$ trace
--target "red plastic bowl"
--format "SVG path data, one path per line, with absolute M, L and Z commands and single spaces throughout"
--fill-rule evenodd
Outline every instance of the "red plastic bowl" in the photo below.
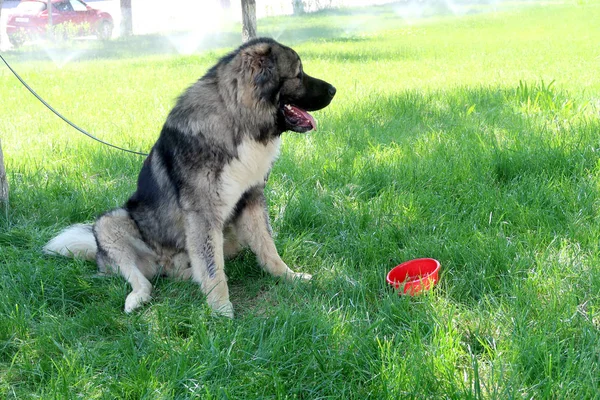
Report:
M 405 262 L 393 268 L 387 275 L 386 279 L 388 283 L 397 289 L 403 289 L 402 293 L 410 295 L 416 295 L 433 287 L 438 282 L 438 274 L 440 267 L 439 261 L 431 258 L 421 258 Z

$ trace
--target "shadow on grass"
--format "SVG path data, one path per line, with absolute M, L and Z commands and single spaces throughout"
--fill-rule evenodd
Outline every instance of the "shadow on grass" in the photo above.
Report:
M 588 177 L 597 165 L 595 132 L 600 128 L 600 122 L 589 109 L 587 113 L 563 108 L 567 94 L 558 92 L 552 94 L 552 106 L 535 108 L 530 104 L 538 95 L 536 90 L 524 97 L 518 88 L 465 88 L 425 95 L 415 92 L 365 102 L 326 123 L 335 138 L 315 137 L 322 149 L 311 156 L 302 156 L 305 162 L 281 160 L 287 165 L 277 167 L 294 181 L 301 181 L 301 176 L 313 175 L 319 186 L 305 185 L 286 205 L 279 229 L 281 237 L 311 231 L 307 240 L 320 242 L 327 253 L 336 255 L 362 275 L 366 266 L 378 265 L 374 288 L 389 268 L 406 259 L 428 256 L 438 258 L 443 264 L 442 287 L 453 300 L 470 304 L 488 296 L 508 296 L 534 265 L 534 254 L 545 251 L 558 236 L 575 241 L 594 251 L 593 234 L 598 190 Z
M 68 44 L 31 44 L 17 50 L 6 51 L 9 60 L 28 61 L 51 61 L 60 66 L 79 61 L 124 59 L 150 56 L 199 54 L 213 50 L 233 50 L 241 44 L 241 37 L 239 33 L 229 32 L 208 35 L 199 40 L 194 38 L 194 34 L 182 32 L 171 35 L 148 34 L 121 38 L 105 42 L 90 40 L 76 40 Z M 272 37 L 285 44 L 292 45 L 311 40 L 328 40 L 332 39 L 337 42 L 355 42 L 368 40 L 357 38 L 338 38 L 343 35 L 343 30 L 334 28 L 303 28 L 298 30 L 282 32 L 266 30 L 262 32 L 262 36 Z M 363 61 L 368 59 L 350 54 L 335 54 L 336 58 L 342 57 L 351 61 Z M 382 53 L 376 57 L 393 58 L 397 53 Z M 304 52 L 306 57 L 312 56 L 312 53 Z M 376 56 L 369 55 L 369 60 Z
M 61 66 L 69 62 L 107 59 L 111 60 L 164 55 L 175 55 L 184 50 L 178 49 L 178 42 L 192 39 L 185 39 L 183 34 L 175 34 L 171 37 L 157 34 L 148 34 L 120 38 L 103 42 L 95 40 L 75 40 L 66 44 L 48 44 L 44 43 L 27 45 L 20 49 L 5 52 L 12 58 L 21 61 L 52 61 Z M 206 50 L 237 46 L 240 40 L 240 36 L 233 33 L 224 33 L 217 35 L 211 35 L 194 44 L 190 44 L 194 53 L 201 49 Z
M 450 92 L 424 93 L 408 92 L 359 104 L 352 110 L 330 118 L 325 127 L 331 134 L 313 136 L 319 150 L 297 159 L 285 154 L 276 166 L 271 179 L 273 189 L 297 193 L 289 198 L 279 193 L 284 211 L 273 219 L 280 247 L 294 260 L 299 260 L 310 271 L 333 260 L 320 258 L 330 253 L 342 262 L 350 276 L 366 274 L 365 266 L 378 266 L 366 280 L 374 291 L 381 287 L 379 280 L 391 266 L 405 259 L 426 256 L 438 258 L 443 265 L 442 286 L 448 295 L 458 301 L 472 303 L 488 295 L 509 295 L 515 280 L 520 280 L 532 266 L 532 254 L 545 248 L 557 237 L 567 237 L 587 245 L 583 236 L 597 216 L 594 206 L 599 193 L 585 177 L 597 164 L 594 136 L 600 125 L 597 120 L 573 114 L 569 124 L 552 128 L 555 114 L 564 110 L 528 112 L 522 109 L 527 102 L 516 89 L 492 88 L 463 89 Z M 122 204 L 134 190 L 136 175 L 144 159 L 108 150 L 90 151 L 87 166 L 82 166 L 76 179 L 62 171 L 18 177 L 43 190 L 21 189 L 16 191 L 17 206 L 11 210 L 17 220 L 34 221 L 42 226 L 82 222 Z M 254 256 L 247 256 L 236 263 L 234 279 L 244 281 L 241 268 L 255 263 Z M 0 235 L 0 245 L 23 235 L 16 226 Z M 296 182 L 306 181 L 306 176 L 314 176 L 300 190 L 294 189 Z M 562 93 L 555 93 L 556 104 L 562 104 Z M 277 177 L 282 172 L 289 181 Z
M 229 264 L 232 297 L 239 318 L 232 322 L 210 317 L 199 289 L 195 284 L 157 280 L 152 302 L 130 316 L 121 311 L 129 286 L 121 279 L 97 279 L 90 263 L 44 258 L 37 251 L 50 227 L 57 230 L 55 213 L 62 225 L 122 203 L 131 192 L 142 160 L 127 154 L 86 149 L 87 163 L 74 170 L 20 171 L 11 175 L 24 183 L 16 188 L 12 225 L 0 234 L 0 258 L 11 261 L 0 272 L 3 300 L 0 304 L 0 362 L 10 366 L 5 381 L 19 393 L 43 392 L 68 380 L 114 392 L 138 397 L 161 390 L 175 397 L 189 397 L 199 386 L 204 394 L 230 387 L 250 393 L 307 396 L 351 398 L 473 397 L 472 388 L 481 382 L 509 398 L 521 386 L 543 383 L 547 352 L 560 355 L 550 361 L 555 369 L 567 365 L 587 376 L 596 356 L 574 349 L 593 348 L 594 329 L 583 335 L 579 326 L 538 309 L 533 325 L 529 301 L 545 295 L 533 286 L 516 309 L 505 311 L 503 318 L 515 317 L 518 336 L 504 340 L 512 328 L 503 326 L 492 306 L 513 297 L 536 263 L 535 254 L 544 253 L 557 238 L 580 243 L 584 252 L 598 245 L 582 240 L 597 219 L 598 190 L 588 185 L 588 174 L 598 163 L 596 133 L 600 127 L 597 117 L 570 116 L 570 123 L 551 129 L 557 110 L 527 111 L 517 90 L 498 88 L 465 89 L 425 94 L 414 91 L 368 101 L 324 121 L 321 133 L 296 141 L 297 149 L 285 148 L 269 183 L 276 240 L 283 258 L 293 267 L 316 275 L 312 283 L 277 283 L 259 271 L 253 255 L 247 252 Z M 399 297 L 382 281 L 388 268 L 407 258 L 433 256 L 442 262 L 441 290 L 420 298 Z M 478 376 L 474 360 L 484 365 L 500 366 L 502 375 L 513 379 L 506 384 L 486 375 Z M 563 353 L 584 360 L 565 365 Z M 492 301 L 483 311 L 472 312 L 483 300 Z M 128 384 L 104 385 L 118 376 Z

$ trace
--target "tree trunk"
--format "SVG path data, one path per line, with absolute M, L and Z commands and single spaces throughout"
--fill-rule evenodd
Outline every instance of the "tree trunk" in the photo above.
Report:
M 304 1 L 302 0 L 292 0 L 293 14 L 295 15 L 304 14 Z
M 131 0 L 120 0 L 121 19 L 120 30 L 122 36 L 129 36 L 133 34 L 132 13 Z
M 242 39 L 244 43 L 251 39 L 255 38 L 257 34 L 256 11 L 256 0 L 241 0 L 242 10 L 242 20 L 243 24 L 242 31 Z
M 0 140 L 0 206 L 8 206 L 8 183 L 6 175 L 2 150 L 2 149 Z

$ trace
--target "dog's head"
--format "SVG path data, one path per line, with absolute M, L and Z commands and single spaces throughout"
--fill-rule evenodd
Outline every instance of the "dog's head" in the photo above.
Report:
M 335 87 L 325 81 L 312 77 L 305 73 L 299 56 L 295 51 L 271 39 L 261 38 L 248 42 L 237 50 L 241 60 L 241 74 L 246 77 L 248 83 L 252 88 L 252 98 L 248 103 L 267 105 L 276 110 L 275 115 L 277 129 L 281 132 L 289 130 L 302 133 L 316 128 L 315 119 L 307 112 L 319 110 L 330 104 L 336 92 Z

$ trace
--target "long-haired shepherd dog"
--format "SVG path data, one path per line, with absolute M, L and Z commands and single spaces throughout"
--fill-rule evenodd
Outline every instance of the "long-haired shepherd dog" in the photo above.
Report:
M 120 273 L 131 284 L 132 291 L 125 300 L 125 312 L 131 312 L 150 300 L 152 286 L 150 280 L 158 274 L 196 281 L 200 285 L 210 307 L 218 314 L 234 317 L 224 270 L 224 260 L 246 246 L 252 250 L 265 270 L 276 277 L 310 279 L 311 275 L 293 272 L 279 256 L 273 240 L 264 194 L 265 184 L 273 163 L 278 156 L 281 134 L 286 131 L 306 132 L 316 128 L 315 119 L 307 112 L 325 108 L 332 100 L 337 90 L 331 84 L 307 75 L 296 51 L 270 39 L 261 38 L 250 41 L 224 57 L 200 79 L 182 94 L 168 116 L 159 137 L 139 172 L 136 190 L 123 207 L 105 213 L 92 224 L 76 224 L 64 230 L 43 247 L 46 253 L 96 260 L 100 271 L 106 273 Z

